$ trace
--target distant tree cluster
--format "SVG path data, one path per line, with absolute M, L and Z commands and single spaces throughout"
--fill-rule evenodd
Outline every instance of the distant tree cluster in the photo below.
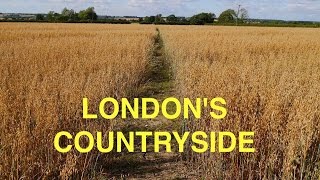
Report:
M 97 16 L 98 17 L 94 9 L 94 7 L 90 7 L 85 10 L 82 10 L 78 13 L 72 9 L 70 9 L 64 8 L 61 12 L 60 14 L 53 11 L 50 11 L 47 16 L 47 20 L 50 22 L 58 22 L 77 21 L 92 21 L 97 20 Z M 41 20 L 40 18 L 39 20 Z
M 170 15 L 166 17 L 162 17 L 161 13 L 155 16 L 147 16 L 139 23 L 144 24 L 178 24 L 185 25 L 189 24 L 198 25 L 202 25 L 208 23 L 213 23 L 214 19 L 215 18 L 216 18 L 215 14 L 211 13 L 201 13 L 193 16 L 188 20 L 184 17 L 177 17 L 173 14 Z
M 218 18 L 218 21 L 221 23 L 233 23 L 235 22 L 242 23 L 249 18 L 248 11 L 246 9 L 242 8 L 238 10 L 238 12 L 234 11 L 236 10 L 230 9 L 226 10 L 222 12 Z
M 195 25 L 203 25 L 207 23 L 213 23 L 213 22 L 216 17 L 216 15 L 212 13 L 202 13 L 195 15 L 190 18 L 190 24 Z
M 173 14 L 163 18 L 161 14 L 159 14 L 155 16 L 147 16 L 142 20 L 139 22 L 142 24 L 179 24 L 198 25 L 211 24 L 215 22 L 216 19 L 218 24 L 219 23 L 223 24 L 238 23 L 244 23 L 249 17 L 248 12 L 247 10 L 243 8 L 237 10 L 237 11 L 230 9 L 223 11 L 217 19 L 216 15 L 213 13 L 208 12 L 210 13 L 203 12 L 195 15 L 187 19 L 188 18 L 181 17 L 177 17 Z

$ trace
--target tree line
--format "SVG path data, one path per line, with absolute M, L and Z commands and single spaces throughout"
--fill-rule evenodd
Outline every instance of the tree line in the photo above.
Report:
M 72 9 L 65 8 L 59 13 L 53 11 L 49 11 L 46 17 L 45 16 L 41 14 L 37 14 L 36 19 L 37 20 L 41 21 L 42 20 L 46 20 L 50 22 L 55 22 L 74 21 L 93 21 L 97 20 L 98 15 L 96 13 L 94 9 L 94 7 L 88 7 L 87 9 L 77 12 Z
M 164 17 L 160 14 L 153 16 L 147 16 L 143 18 L 140 18 L 139 23 L 144 24 L 174 24 L 189 25 L 187 24 L 196 25 L 201 25 L 211 23 L 213 23 L 215 19 L 222 23 L 235 23 L 233 22 L 238 21 L 241 23 L 248 19 L 248 13 L 246 9 L 242 9 L 237 12 L 231 9 L 228 9 L 220 14 L 218 19 L 214 13 L 205 13 L 205 12 L 197 14 L 189 18 L 183 17 L 177 17 L 173 14 L 166 17 Z M 97 22 L 98 16 L 93 7 L 88 7 L 87 9 L 77 12 L 72 9 L 65 8 L 59 13 L 52 11 L 48 12 L 47 16 L 40 14 L 37 15 L 36 18 L 37 21 L 60 22 Z
M 320 27 L 320 23 L 303 21 L 291 21 L 271 20 L 249 19 L 249 12 L 245 9 L 240 7 L 236 10 L 232 9 L 228 9 L 224 11 L 217 17 L 214 13 L 208 12 L 204 12 L 194 15 L 191 17 L 179 17 L 172 14 L 166 17 L 162 16 L 162 14 L 158 14 L 153 16 L 147 16 L 142 18 L 136 19 L 138 18 L 128 19 L 124 18 L 120 19 L 112 18 L 106 16 L 98 18 L 98 16 L 95 11 L 94 7 L 89 7 L 85 10 L 81 10 L 78 12 L 72 9 L 64 8 L 60 13 L 52 11 L 50 11 L 46 14 L 37 14 L 35 20 L 26 19 L 22 19 L 0 20 L 0 21 L 29 22 L 57 22 L 84 23 L 101 23 L 124 24 L 129 24 L 133 22 L 143 24 L 156 24 L 179 25 L 201 25 L 208 24 L 227 25 L 234 26 L 232 25 L 251 26 L 262 26 L 297 27 Z
M 36 17 L 36 21 L 51 22 L 82 22 L 87 23 L 85 22 L 105 23 L 119 23 L 126 24 L 130 23 L 130 22 L 118 20 L 98 20 L 98 16 L 96 12 L 95 11 L 94 7 L 88 7 L 88 8 L 84 10 L 80 10 L 79 13 L 72 9 L 65 8 L 59 13 L 53 11 L 49 11 L 47 15 L 45 16 L 42 14 L 37 14 Z
M 164 18 L 163 19 L 161 14 L 159 14 L 155 16 L 148 16 L 143 19 L 144 20 L 139 23 L 146 24 L 181 24 L 202 25 L 207 24 L 214 23 L 215 20 L 220 23 L 244 23 L 249 17 L 248 12 L 246 9 L 242 8 L 236 12 L 235 10 L 231 9 L 226 10 L 221 13 L 219 17 L 218 17 L 213 13 L 207 13 L 203 12 L 195 15 L 187 19 L 188 18 L 182 17 L 177 17 L 173 14 Z

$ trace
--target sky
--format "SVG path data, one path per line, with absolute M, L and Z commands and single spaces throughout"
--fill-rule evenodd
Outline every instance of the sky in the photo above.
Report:
M 58 12 L 60 12 L 65 7 L 73 9 L 77 11 L 84 9 L 90 6 L 95 7 L 97 14 L 102 15 L 125 16 L 148 16 L 158 14 L 167 15 L 174 14 L 178 16 L 190 16 L 202 12 L 212 12 L 218 16 L 221 12 L 227 9 L 237 9 L 238 5 L 240 5 L 248 10 L 250 18 L 271 19 L 294 20 L 316 21 L 320 21 L 320 0 L 0 0 L 0 13 L 46 13 L 52 10 Z

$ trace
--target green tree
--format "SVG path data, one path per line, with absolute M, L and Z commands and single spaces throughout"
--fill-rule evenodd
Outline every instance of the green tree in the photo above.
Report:
M 97 16 L 98 17 L 94 9 L 94 7 L 90 7 L 86 9 L 86 11 L 90 20 L 97 20 Z
M 41 14 L 37 14 L 36 16 L 36 20 L 39 21 L 41 21 L 45 19 L 43 15 Z
M 170 14 L 167 18 L 167 21 L 170 22 L 177 22 L 177 18 L 173 13 L 171 16 Z
M 143 21 L 145 23 L 151 24 L 155 22 L 156 17 L 154 16 L 146 16 Z
M 76 16 L 77 16 L 75 11 L 72 9 L 70 9 L 64 8 L 61 13 L 61 15 L 60 20 L 67 21 L 71 20 L 75 20 L 77 19 Z
M 215 14 L 211 13 L 202 13 L 195 15 L 190 18 L 190 23 L 196 25 L 202 25 L 206 23 L 213 23 L 215 16 L 216 18 Z
M 78 15 L 79 19 L 84 20 L 97 20 L 97 16 L 98 17 L 95 11 L 94 12 L 94 7 L 90 7 L 85 10 L 80 11 Z
M 234 10 L 230 9 L 223 11 L 220 15 L 218 19 L 219 22 L 224 23 L 231 23 L 235 22 L 235 20 L 237 17 L 236 12 Z
M 49 11 L 47 17 L 48 21 L 54 21 L 54 11 Z
M 85 10 L 81 10 L 78 14 L 78 18 L 81 20 L 87 20 L 88 18 L 88 16 Z
M 162 14 L 158 14 L 155 16 L 155 20 L 154 23 L 160 23 L 165 21 L 162 19 Z
M 56 21 L 58 19 L 59 15 L 60 14 L 53 12 L 55 11 L 49 11 L 47 17 L 48 21 L 51 22 Z
M 219 22 L 224 23 L 232 23 L 236 21 L 237 19 L 238 23 L 242 23 L 249 18 L 248 12 L 245 8 L 241 8 L 237 13 L 235 10 L 231 9 L 226 10 L 220 14 L 219 19 L 218 17 Z

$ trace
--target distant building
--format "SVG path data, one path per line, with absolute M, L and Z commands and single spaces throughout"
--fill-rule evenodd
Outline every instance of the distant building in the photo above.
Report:
M 36 15 L 32 14 L 20 14 L 19 18 L 29 20 L 36 20 Z
M 136 16 L 123 16 L 121 17 L 116 17 L 113 19 L 118 20 L 134 21 L 139 21 L 140 18 Z
M 0 20 L 5 20 L 3 13 L 0 13 Z
M 112 16 L 100 15 L 99 14 L 98 19 L 103 20 L 107 19 L 114 20 L 119 20 L 134 21 L 139 21 L 140 17 L 134 16 Z

